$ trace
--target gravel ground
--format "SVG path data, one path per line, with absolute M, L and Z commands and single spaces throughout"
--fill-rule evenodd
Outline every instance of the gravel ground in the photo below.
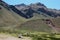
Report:
M 8 35 L 4 34 L 0 34 L 0 40 L 33 40 L 29 37 L 26 37 L 20 38 Z

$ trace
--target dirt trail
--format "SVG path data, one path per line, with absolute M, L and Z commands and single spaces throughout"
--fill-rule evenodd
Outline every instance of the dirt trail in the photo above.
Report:
M 0 34 L 0 40 L 32 40 L 32 38 L 28 37 L 26 37 L 20 38 L 8 35 L 4 34 Z

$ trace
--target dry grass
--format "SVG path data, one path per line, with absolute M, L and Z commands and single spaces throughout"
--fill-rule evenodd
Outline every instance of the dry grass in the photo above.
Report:
M 19 29 L 27 30 L 34 31 L 40 31 L 47 32 L 51 32 L 52 30 L 52 28 L 47 25 L 43 20 L 39 19 L 35 20 L 28 21 L 22 24 L 21 25 Z

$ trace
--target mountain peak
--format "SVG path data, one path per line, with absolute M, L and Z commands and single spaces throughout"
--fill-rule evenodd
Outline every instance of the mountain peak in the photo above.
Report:
M 22 4 L 14 5 L 19 7 L 20 6 L 27 6 L 23 3 Z
M 45 5 L 39 2 L 37 2 L 36 5 L 41 6 L 47 7 Z

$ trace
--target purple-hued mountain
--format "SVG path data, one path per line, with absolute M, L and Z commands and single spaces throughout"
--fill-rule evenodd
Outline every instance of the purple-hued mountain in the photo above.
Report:
M 16 13 L 25 18 L 30 18 L 34 17 L 34 14 L 37 14 L 46 16 L 47 15 L 53 17 L 59 17 L 60 15 L 60 10 L 48 8 L 43 4 L 38 2 L 38 3 L 27 5 L 26 6 L 23 2 L 23 4 L 13 5 L 9 5 L 2 1 L 0 1 L 0 4 L 5 7 L 9 10 L 10 9 L 14 11 Z M 0 9 L 1 9 L 1 8 L 0 7 Z
M 56 17 L 60 16 L 60 10 L 47 8 L 44 4 L 40 3 L 36 3 L 34 4 L 27 5 L 23 4 L 15 5 L 14 7 L 21 12 L 22 12 L 22 15 L 23 13 L 26 17 L 24 18 L 29 18 L 33 17 L 34 13 L 39 14 L 45 14 L 52 17 Z M 21 14 L 20 13 L 20 15 L 21 15 Z

